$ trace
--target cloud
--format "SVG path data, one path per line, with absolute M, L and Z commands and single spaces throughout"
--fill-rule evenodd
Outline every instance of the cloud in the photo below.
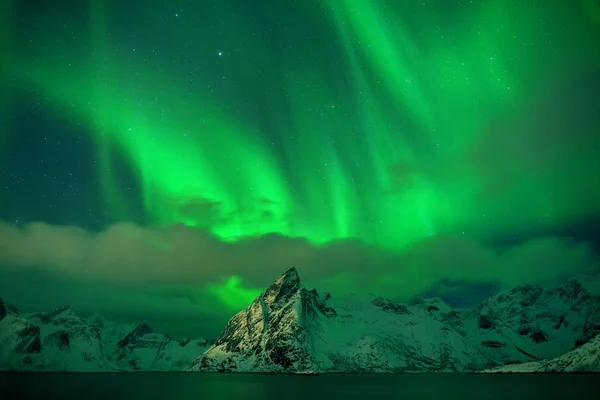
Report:
M 197 196 L 193 197 L 165 197 L 162 204 L 181 218 L 195 221 L 196 225 L 209 229 L 217 223 L 218 223 L 220 218 L 222 205 L 221 203 L 202 196 Z
M 200 285 L 217 282 L 234 275 L 241 276 L 250 285 L 264 286 L 285 269 L 297 266 L 306 280 L 320 281 L 342 274 L 359 276 L 363 282 L 377 282 L 379 274 L 395 278 L 390 281 L 423 282 L 414 289 L 405 288 L 407 292 L 417 291 L 444 278 L 461 279 L 480 282 L 499 281 L 511 285 L 547 280 L 584 270 L 597 262 L 595 253 L 586 244 L 565 238 L 547 237 L 534 238 L 519 245 L 502 249 L 486 246 L 476 240 L 463 236 L 437 236 L 418 242 L 395 253 L 386 252 L 357 240 L 336 241 L 318 247 L 303 239 L 287 237 L 275 234 L 243 239 L 236 242 L 225 242 L 206 232 L 181 225 L 144 227 L 131 223 L 118 223 L 97 234 L 75 227 L 50 225 L 43 223 L 32 223 L 20 228 L 0 221 L 0 265 L 4 269 L 27 269 L 46 270 L 72 277 L 128 286 L 194 284 Z
M 319 247 L 302 239 L 273 235 L 250 238 L 234 242 L 225 242 L 203 231 L 179 225 L 160 227 L 144 227 L 131 223 L 118 223 L 97 234 L 73 227 L 33 223 L 20 228 L 0 221 L 0 295 L 23 307 L 46 309 L 51 302 L 69 303 L 82 309 L 118 315 L 124 318 L 180 322 L 176 331 L 208 321 L 215 324 L 203 328 L 215 333 L 234 312 L 234 307 L 243 308 L 259 290 L 263 290 L 275 277 L 289 267 L 296 266 L 306 286 L 338 294 L 374 292 L 400 301 L 433 290 L 442 282 L 461 282 L 462 286 L 485 284 L 494 287 L 507 287 L 528 283 L 554 283 L 557 279 L 598 268 L 598 257 L 587 244 L 563 238 L 535 238 L 514 247 L 498 249 L 463 236 L 438 236 L 419 242 L 396 253 L 385 252 L 357 240 L 336 241 Z

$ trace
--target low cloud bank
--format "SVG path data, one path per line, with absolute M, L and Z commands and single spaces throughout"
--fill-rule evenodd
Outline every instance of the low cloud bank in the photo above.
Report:
M 270 235 L 233 242 L 224 242 L 208 233 L 183 226 L 143 227 L 130 223 L 115 224 L 96 234 L 76 227 L 54 226 L 43 223 L 32 223 L 20 228 L 0 221 L 0 272 L 2 276 L 1 295 L 21 306 L 44 309 L 52 302 L 68 303 L 89 310 L 94 308 L 133 319 L 164 319 L 186 321 L 214 321 L 213 331 L 232 315 L 232 302 L 223 301 L 228 295 L 226 291 L 215 296 L 215 285 L 223 285 L 230 276 L 240 277 L 243 288 L 261 290 L 279 274 L 291 266 L 297 267 L 306 286 L 340 294 L 370 292 L 400 300 L 449 287 L 482 287 L 505 288 L 525 283 L 553 284 L 564 277 L 598 271 L 599 258 L 587 244 L 566 238 L 538 237 L 516 246 L 500 249 L 490 247 L 464 236 L 438 236 L 414 244 L 395 253 L 383 251 L 358 241 L 348 240 L 316 246 L 302 239 Z M 230 287 L 232 297 L 240 294 Z

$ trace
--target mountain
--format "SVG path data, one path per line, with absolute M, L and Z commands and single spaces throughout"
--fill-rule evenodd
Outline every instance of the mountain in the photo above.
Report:
M 164 334 L 156 333 L 145 321 L 135 325 L 123 325 L 106 320 L 99 316 L 81 318 L 67 305 L 48 312 L 22 313 L 14 306 L 0 299 L 0 370 L 109 371 L 168 371 L 172 370 L 307 373 L 346 372 L 467 372 L 600 371 L 598 356 L 600 324 L 600 296 L 591 294 L 586 287 L 592 287 L 581 277 L 569 280 L 562 285 L 551 289 L 530 285 L 521 286 L 489 298 L 472 310 L 454 310 L 438 298 L 417 298 L 408 303 L 397 303 L 381 297 L 361 295 L 337 297 L 304 288 L 296 271 L 293 267 L 280 276 L 246 308 L 231 318 L 217 339 L 212 344 L 203 339 L 177 341 Z
M 516 287 L 509 291 L 489 298 L 474 310 L 466 314 L 463 325 L 466 329 L 468 337 L 475 343 L 479 342 L 486 356 L 498 364 L 506 364 L 521 363 L 557 357 L 590 340 L 600 328 L 600 296 L 592 296 L 577 279 L 570 279 L 564 284 L 554 289 L 544 289 L 540 286 L 528 285 Z
M 96 315 L 87 319 L 77 316 L 69 306 L 61 306 L 49 312 L 26 314 L 20 313 L 17 308 L 0 299 L 0 370 L 92 371 L 181 370 L 206 349 L 208 343 L 203 339 L 175 341 L 167 335 L 154 333 L 151 327 L 145 323 L 141 323 L 136 326 L 121 325 L 107 321 Z
M 514 364 L 484 371 L 484 373 L 546 373 L 583 372 L 600 372 L 600 335 L 597 335 L 595 338 L 575 349 L 565 354 L 548 361 L 538 361 L 521 364 Z
M 285 372 L 296 373 L 329 372 L 392 372 L 479 371 L 503 365 L 555 358 L 590 340 L 600 327 L 600 297 L 591 295 L 578 280 L 572 279 L 552 290 L 530 285 L 522 286 L 490 298 L 473 310 L 454 311 L 440 299 L 416 299 L 409 304 L 394 303 L 387 299 L 371 296 L 350 296 L 337 299 L 303 287 L 296 270 L 292 268 L 279 277 L 245 309 L 234 316 L 211 347 L 191 363 L 185 370 L 192 371 Z
M 326 307 L 315 291 L 308 291 L 302 287 L 296 270 L 292 268 L 276 279 L 268 289 L 254 300 L 252 304 L 231 319 L 221 334 L 203 356 L 199 357 L 187 368 L 191 371 L 283 371 L 287 370 L 300 371 L 313 371 L 318 365 L 315 346 L 321 330 L 321 320 L 336 312 Z

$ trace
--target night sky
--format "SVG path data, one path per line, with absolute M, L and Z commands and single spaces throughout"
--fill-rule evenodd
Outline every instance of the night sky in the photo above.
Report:
M 469 306 L 498 291 L 523 283 L 552 284 L 577 273 L 598 271 L 600 246 L 600 0 L 446 0 L 290 0 L 140 1 L 93 0 L 49 1 L 3 0 L 0 7 L 0 295 L 25 311 L 45 310 L 65 302 L 80 311 L 128 321 L 145 320 L 174 336 L 215 335 L 231 315 L 246 305 L 278 274 L 295 265 L 306 285 L 337 294 L 372 293 L 402 302 L 417 295 L 440 296 L 457 308 Z

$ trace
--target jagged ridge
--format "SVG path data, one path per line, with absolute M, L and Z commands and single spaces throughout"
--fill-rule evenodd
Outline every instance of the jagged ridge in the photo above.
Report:
M 359 296 L 337 299 L 302 288 L 296 269 L 292 268 L 276 279 L 272 285 L 246 308 L 231 319 L 213 346 L 191 363 L 187 370 L 193 371 L 322 372 L 408 372 L 431 371 L 479 371 L 498 366 L 556 357 L 589 340 L 598 328 L 600 297 L 591 295 L 573 278 L 554 290 L 546 290 L 538 286 L 525 285 L 490 298 L 471 311 L 454 311 L 440 299 L 416 299 L 410 304 L 396 304 L 387 299 Z
M 167 335 L 154 333 L 149 325 L 143 322 L 135 326 L 125 326 L 112 323 L 97 316 L 86 319 L 77 316 L 69 306 L 60 306 L 49 312 L 30 314 L 22 314 L 16 308 L 0 299 L 0 370 L 48 370 L 71 371 L 122 371 L 145 370 L 181 370 L 206 349 L 208 343 L 203 339 L 174 341 Z
M 530 285 L 521 286 L 489 298 L 473 310 L 461 311 L 453 310 L 441 300 L 417 298 L 408 305 L 373 296 L 351 296 L 336 298 L 303 288 L 295 268 L 291 268 L 279 277 L 245 309 L 233 316 L 215 342 L 206 350 L 208 343 L 204 339 L 174 341 L 167 335 L 155 333 L 145 321 L 135 326 L 121 326 L 98 317 L 80 318 L 66 305 L 49 312 L 26 314 L 0 299 L 0 369 L 93 371 L 174 370 L 205 371 L 239 371 L 304 373 L 323 372 L 518 371 L 597 371 L 598 339 L 589 340 L 600 332 L 600 297 L 591 295 L 578 280 L 572 279 L 552 290 Z

